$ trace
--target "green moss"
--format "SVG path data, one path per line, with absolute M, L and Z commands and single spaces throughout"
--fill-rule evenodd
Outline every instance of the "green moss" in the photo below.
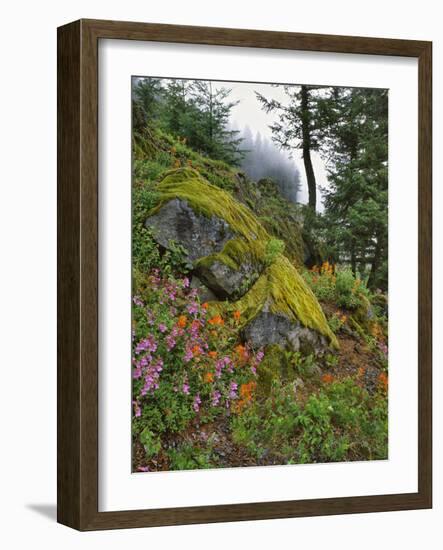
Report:
M 337 339 L 330 329 L 324 314 L 316 298 L 294 266 L 273 244 L 274 240 L 248 208 L 234 199 L 230 194 L 221 189 L 206 182 L 197 171 L 187 168 L 168 172 L 156 188 L 160 196 L 160 202 L 155 211 L 168 201 L 176 198 L 186 200 L 193 210 L 208 217 L 215 216 L 225 220 L 236 234 L 236 238 L 228 241 L 221 252 L 199 260 L 209 264 L 216 260 L 223 262 L 231 268 L 236 269 L 248 256 L 256 263 L 266 267 L 250 290 L 239 300 L 233 304 L 216 305 L 215 308 L 232 307 L 241 311 L 244 324 L 253 319 L 267 303 L 272 313 L 281 314 L 294 321 L 300 321 L 303 325 L 316 331 L 327 337 L 333 346 L 338 347 Z M 270 257 L 269 251 L 270 247 L 276 249 Z
M 350 316 L 348 320 L 352 328 L 353 328 L 364 340 L 366 336 L 366 332 L 365 331 L 355 318 L 352 316 Z
M 257 371 L 258 377 L 258 381 L 257 388 L 259 396 L 263 396 L 265 397 L 269 396 L 273 382 L 281 380 L 282 378 L 285 362 L 285 353 L 280 346 L 275 344 L 267 347 L 265 356 Z
M 271 265 L 265 270 L 251 289 L 239 300 L 233 306 L 239 310 L 245 323 L 249 322 L 261 311 L 265 304 L 269 302 L 269 308 L 272 313 L 285 315 L 289 319 L 295 321 L 299 320 L 303 325 L 316 331 L 327 337 L 332 345 L 338 349 L 338 341 L 329 327 L 325 316 L 316 298 L 296 269 L 285 256 L 279 254 Z
M 252 212 L 244 205 L 235 200 L 229 193 L 205 181 L 196 170 L 189 168 L 184 168 L 168 172 L 157 187 L 160 197 L 160 204 L 156 207 L 155 211 L 161 208 L 164 203 L 175 198 L 186 200 L 195 211 L 208 217 L 215 216 L 225 220 L 238 237 L 227 242 L 222 251 L 200 260 L 200 265 L 204 264 L 209 265 L 216 260 L 223 263 L 232 269 L 238 269 L 239 265 L 246 259 L 254 264 L 260 264 L 265 263 L 271 238 Z
M 269 235 L 250 210 L 245 206 L 234 199 L 231 194 L 205 181 L 196 170 L 189 168 L 184 168 L 167 172 L 157 188 L 161 196 L 161 204 L 175 198 L 187 200 L 194 210 L 210 217 L 214 215 L 225 220 L 238 235 L 243 237 L 248 243 L 260 240 L 267 242 L 269 239 Z

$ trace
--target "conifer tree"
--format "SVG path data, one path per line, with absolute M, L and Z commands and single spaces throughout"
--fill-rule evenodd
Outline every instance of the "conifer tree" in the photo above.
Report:
M 137 78 L 132 88 L 133 104 L 133 122 L 134 130 L 140 131 L 145 127 L 153 124 L 159 115 L 159 110 L 164 91 L 161 80 L 156 78 L 145 77 L 147 78 Z
M 319 120 L 318 101 L 320 97 L 318 93 L 318 87 L 305 85 L 298 86 L 290 85 L 283 85 L 284 90 L 288 101 L 284 103 L 273 99 L 268 99 L 256 91 L 256 95 L 264 110 L 268 113 L 275 111 L 279 114 L 277 121 L 270 125 L 274 141 L 282 148 L 290 151 L 292 155 L 298 150 L 302 150 L 302 155 L 308 188 L 308 206 L 315 211 L 317 204 L 317 185 L 311 155 L 312 151 L 318 151 L 320 147 L 319 134 Z
M 193 81 L 190 87 L 191 100 L 196 109 L 195 116 L 192 121 L 192 129 L 191 142 L 194 147 L 209 156 L 233 164 L 238 164 L 241 158 L 240 144 L 243 140 L 238 136 L 239 130 L 229 129 L 229 121 L 232 108 L 236 106 L 239 101 L 229 101 L 230 89 L 223 87 L 217 87 L 212 81 Z
M 369 270 L 368 286 L 387 289 L 388 217 L 388 99 L 387 90 L 349 88 L 335 89 L 334 95 L 324 100 L 323 108 L 329 124 L 324 129 L 324 141 L 327 145 L 323 153 L 329 157 L 329 166 L 328 175 L 329 187 L 325 192 L 325 215 L 329 225 L 328 238 L 341 260 L 348 260 L 354 273 L 358 270 L 363 273 Z

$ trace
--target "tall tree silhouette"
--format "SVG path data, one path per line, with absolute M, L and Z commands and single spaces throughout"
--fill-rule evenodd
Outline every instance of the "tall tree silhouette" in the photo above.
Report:
M 274 141 L 282 148 L 290 151 L 292 156 L 296 150 L 301 148 L 308 188 L 308 203 L 310 208 L 315 211 L 317 202 L 317 185 L 311 155 L 311 151 L 318 151 L 320 147 L 320 120 L 318 106 L 320 96 L 314 92 L 320 88 L 306 85 L 297 86 L 291 85 L 282 85 L 288 101 L 283 103 L 274 99 L 268 99 L 256 91 L 256 96 L 265 112 L 269 113 L 274 111 L 278 113 L 278 120 L 270 125 Z

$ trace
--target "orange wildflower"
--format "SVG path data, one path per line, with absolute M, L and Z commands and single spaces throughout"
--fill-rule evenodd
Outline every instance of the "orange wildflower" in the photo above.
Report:
M 204 302 L 201 307 L 204 309 L 207 309 L 208 307 L 208 303 L 206 302 Z
M 363 377 L 366 371 L 367 370 L 363 367 L 359 367 L 358 371 L 358 375 L 359 377 Z
M 245 360 L 247 360 L 248 356 L 248 352 L 246 348 L 246 347 L 241 344 L 240 344 L 235 347 L 235 350 L 240 358 L 240 359 Z
M 218 325 L 222 326 L 224 325 L 224 321 L 220 315 L 216 315 L 208 321 L 210 325 Z
M 387 391 L 388 387 L 388 377 L 385 372 L 381 372 L 378 377 L 379 383 L 383 390 L 386 391 Z
M 199 345 L 195 345 L 192 349 L 192 353 L 196 356 L 200 355 L 202 351 L 200 346 Z
M 234 311 L 233 316 L 236 321 L 238 321 L 240 319 L 241 313 L 239 310 L 235 310 L 237 311 Z
M 217 356 L 217 351 L 209 351 L 208 353 L 208 357 L 209 356 L 212 358 L 216 358 Z
M 333 382 L 334 380 L 334 378 L 331 374 L 327 373 L 322 376 L 322 379 L 323 383 L 327 383 L 328 384 Z
M 185 315 L 181 315 L 180 317 L 179 315 L 178 323 L 177 323 L 180 328 L 184 328 L 186 326 L 187 322 L 187 317 Z
M 214 380 L 214 374 L 211 372 L 206 372 L 204 376 L 204 382 L 207 383 L 212 383 Z
M 240 396 L 246 401 L 250 401 L 252 397 L 252 394 L 256 387 L 256 383 L 253 379 L 248 383 L 242 384 L 240 387 Z
M 247 404 L 251 401 L 253 393 L 256 387 L 256 383 L 253 379 L 248 383 L 242 384 L 240 387 L 240 398 L 237 402 L 233 404 L 233 410 L 239 414 Z
M 321 274 L 325 274 L 331 276 L 334 274 L 334 266 L 327 261 L 324 261 L 320 269 Z

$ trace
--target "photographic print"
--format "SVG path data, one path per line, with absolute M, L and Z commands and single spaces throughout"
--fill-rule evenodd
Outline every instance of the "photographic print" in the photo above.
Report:
M 388 89 L 318 86 L 307 83 L 277 84 L 212 81 L 135 76 L 132 81 L 132 472 L 141 472 L 379 460 L 388 459 Z

